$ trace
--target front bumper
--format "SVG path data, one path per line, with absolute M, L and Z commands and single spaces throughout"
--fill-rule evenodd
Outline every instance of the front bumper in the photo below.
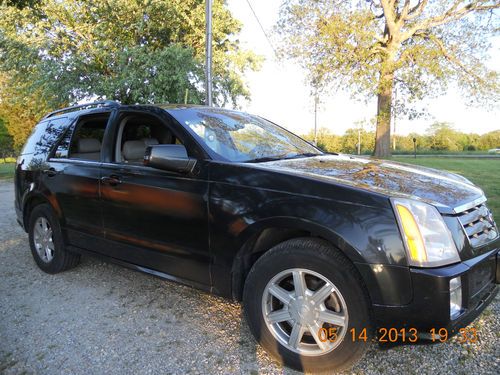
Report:
M 381 328 L 405 328 L 409 329 L 414 328 L 421 333 L 420 337 L 425 338 L 431 329 L 445 328 L 450 335 L 458 333 L 460 329 L 470 324 L 491 302 L 498 292 L 498 283 L 500 283 L 500 249 L 495 249 L 469 260 L 450 266 L 429 269 L 415 268 L 410 269 L 413 291 L 413 298 L 410 304 L 402 306 L 392 306 L 374 305 L 373 309 L 376 327 Z M 449 281 L 456 277 L 460 277 L 462 286 L 462 313 L 453 321 L 450 317 L 450 300 Z

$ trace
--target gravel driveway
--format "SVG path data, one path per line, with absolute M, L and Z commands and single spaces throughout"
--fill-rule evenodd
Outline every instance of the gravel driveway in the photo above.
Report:
M 26 235 L 16 223 L 13 205 L 13 185 L 11 181 L 0 181 L 0 369 L 1 374 L 176 374 L 193 373 L 197 374 L 272 373 L 298 374 L 279 365 L 257 346 L 242 319 L 242 311 L 240 305 L 193 289 L 89 258 L 83 258 L 79 267 L 58 275 L 48 275 L 39 270 L 32 259 Z M 480 342 L 466 346 L 454 339 L 444 344 L 434 345 L 403 346 L 385 350 L 374 343 L 363 360 L 352 372 L 358 374 L 399 374 L 403 373 L 438 374 L 500 374 L 500 300 L 499 297 L 473 325 L 478 331 Z

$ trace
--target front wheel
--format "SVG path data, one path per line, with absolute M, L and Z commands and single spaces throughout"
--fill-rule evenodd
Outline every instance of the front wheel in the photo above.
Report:
M 275 357 L 287 366 L 300 370 L 311 371 L 342 370 L 350 367 L 361 358 L 365 351 L 371 334 L 368 307 L 368 299 L 352 263 L 327 243 L 316 239 L 303 238 L 289 240 L 274 247 L 261 257 L 254 265 L 247 278 L 244 293 L 244 302 L 247 320 L 251 330 L 259 343 Z M 352 337 L 351 329 L 355 332 L 366 332 L 366 342 Z

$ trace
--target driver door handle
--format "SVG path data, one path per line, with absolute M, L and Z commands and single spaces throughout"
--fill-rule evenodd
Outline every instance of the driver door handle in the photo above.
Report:
M 55 168 L 48 168 L 50 169 L 46 169 L 42 171 L 45 174 L 49 177 L 53 177 L 57 175 L 58 173 Z
M 106 176 L 101 178 L 101 182 L 109 185 L 114 186 L 118 185 L 122 183 L 122 181 L 119 176 L 115 175 L 109 175 L 111 176 Z

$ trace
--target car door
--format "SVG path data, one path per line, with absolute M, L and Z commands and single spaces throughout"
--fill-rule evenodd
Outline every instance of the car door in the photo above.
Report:
M 141 139 L 132 139 L 122 143 L 121 139 L 128 133 L 123 127 L 124 121 L 129 127 L 128 116 L 135 116 L 137 124 L 154 121 L 156 128 L 172 131 L 166 121 L 150 114 L 143 114 L 135 112 L 131 115 L 124 112 L 113 128 L 107 135 L 114 146 L 107 148 L 115 150 L 107 162 L 102 164 L 100 191 L 104 233 L 107 244 L 106 255 L 170 275 L 195 285 L 209 285 L 208 214 L 207 210 L 208 178 L 204 162 L 200 161 L 192 173 L 180 173 L 155 169 L 141 165 L 145 148 L 135 156 L 139 159 L 133 163 L 124 162 L 116 151 L 123 148 L 125 153 L 129 144 L 139 144 Z M 153 139 L 156 144 L 159 139 Z M 158 143 L 165 143 L 164 139 Z
M 80 116 L 74 120 L 59 143 L 48 162 L 48 166 L 44 171 L 44 183 L 54 195 L 62 215 L 62 225 L 67 237 L 68 244 L 74 246 L 98 252 L 103 243 L 103 232 L 99 192 L 100 172 L 100 155 L 103 136 L 111 115 L 111 111 L 99 111 L 94 113 Z

